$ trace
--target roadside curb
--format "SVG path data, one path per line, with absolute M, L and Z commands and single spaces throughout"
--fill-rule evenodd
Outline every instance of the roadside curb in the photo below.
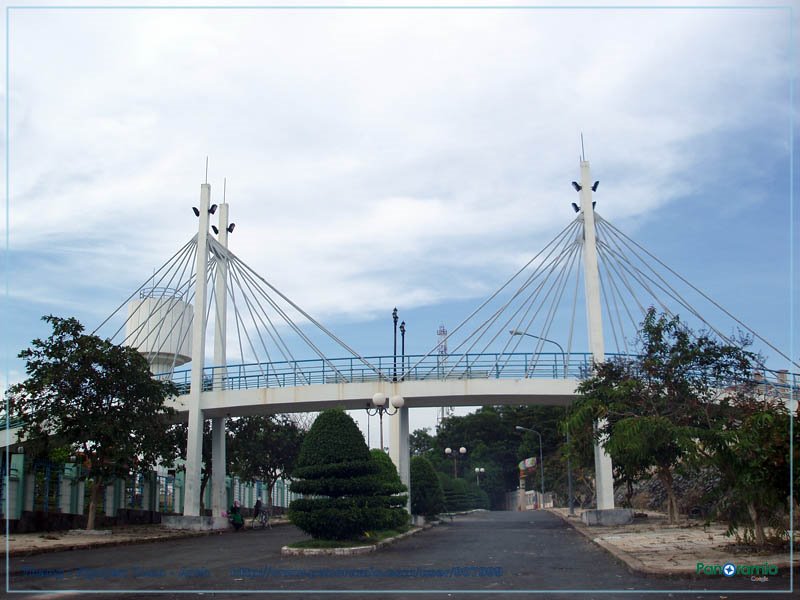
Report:
M 95 549 L 105 547 L 124 546 L 159 542 L 172 540 L 206 536 L 222 532 L 214 531 L 190 532 L 186 531 L 169 535 L 163 537 L 143 538 L 133 538 L 122 540 L 99 540 L 95 542 L 80 544 L 57 545 L 34 548 L 26 548 L 16 549 L 10 548 L 7 555 L 5 548 L 0 548 L 0 557 L 24 557 L 41 554 L 87 549 Z
M 415 527 L 408 531 L 393 537 L 369 545 L 343 548 L 292 548 L 284 545 L 281 549 L 281 556 L 349 556 L 365 554 L 374 552 L 383 547 L 409 537 L 426 529 L 430 528 L 430 524 L 420 527 Z
M 616 547 L 597 537 L 593 536 L 591 530 L 580 522 L 571 520 L 557 511 L 549 509 L 544 509 L 548 512 L 558 517 L 567 524 L 586 538 L 612 555 L 615 559 L 624 564 L 629 572 L 651 578 L 666 578 L 677 577 L 684 578 L 688 576 L 693 578 L 697 578 L 695 572 L 690 570 L 674 571 L 655 570 L 647 567 L 644 563 L 634 556 L 627 552 Z
M 170 530 L 164 530 L 166 534 L 162 536 L 139 538 L 131 538 L 120 540 L 110 540 L 105 536 L 98 536 L 98 540 L 93 542 L 46 546 L 35 548 L 10 548 L 7 555 L 5 545 L 0 546 L 0 558 L 9 557 L 22 557 L 66 551 L 144 544 L 191 538 L 236 533 L 232 530 L 223 530 L 192 531 Z M 272 524 L 272 527 L 288 524 L 288 521 L 279 521 Z
M 551 509 L 544 509 L 556 516 L 592 542 L 606 551 L 619 561 L 624 564 L 629 572 L 651 578 L 667 579 L 672 578 L 685 578 L 689 577 L 693 579 L 704 580 L 705 576 L 690 568 L 682 569 L 677 568 L 669 569 L 655 569 L 646 565 L 635 556 L 594 535 L 594 531 L 601 532 L 603 526 L 597 526 L 593 529 L 576 520 L 572 520 L 559 512 Z M 779 573 L 789 572 L 791 565 L 786 561 L 777 562 Z

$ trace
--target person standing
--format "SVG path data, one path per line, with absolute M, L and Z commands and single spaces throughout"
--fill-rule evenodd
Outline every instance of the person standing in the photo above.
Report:
M 256 502 L 254 506 L 254 510 L 252 523 L 254 524 L 258 518 L 262 510 L 262 501 L 260 497 L 258 497 Z

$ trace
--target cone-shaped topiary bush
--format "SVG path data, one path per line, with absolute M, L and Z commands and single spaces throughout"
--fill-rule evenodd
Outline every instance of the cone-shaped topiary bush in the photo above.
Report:
M 381 466 L 371 456 L 361 433 L 352 418 L 338 408 L 320 413 L 305 438 L 292 475 L 297 481 L 292 485 L 292 491 L 309 496 L 292 502 L 288 513 L 291 521 L 302 530 L 319 539 L 346 539 L 357 538 L 367 531 L 387 528 L 385 524 L 393 518 L 389 497 L 380 476 Z
M 379 468 L 378 477 L 382 482 L 381 495 L 386 496 L 387 508 L 381 529 L 394 529 L 408 524 L 408 514 L 405 509 L 408 499 L 406 486 L 401 481 L 397 469 L 388 454 L 378 449 L 372 449 L 370 453 L 372 458 L 377 464 Z
M 416 456 L 411 459 L 410 469 L 411 489 L 411 514 L 432 517 L 445 511 L 444 493 L 440 482 L 432 465 L 429 460 L 421 456 Z
M 437 476 L 443 489 L 446 509 L 449 512 L 456 512 L 470 509 L 468 495 L 468 485 L 462 479 L 455 479 L 441 472 L 437 472 Z

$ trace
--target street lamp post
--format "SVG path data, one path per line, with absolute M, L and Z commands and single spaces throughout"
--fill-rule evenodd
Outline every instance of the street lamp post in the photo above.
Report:
M 366 410 L 369 416 L 377 414 L 379 416 L 380 428 L 380 445 L 381 451 L 384 451 L 383 438 L 383 432 L 382 419 L 384 414 L 393 415 L 397 413 L 400 408 L 404 405 L 404 398 L 398 395 L 394 396 L 389 399 L 384 393 L 378 392 L 373 397 L 371 402 L 367 404 Z M 393 412 L 390 407 L 394 408 Z M 386 404 L 388 400 L 389 405 Z
M 479 467 L 475 467 L 474 472 L 475 470 L 476 476 L 476 483 L 479 487 L 480 485 L 480 475 L 484 473 L 485 473 L 485 468 Z
M 393 352 L 393 381 L 397 382 L 397 367 L 396 363 L 397 353 L 397 334 L 398 312 L 396 306 L 392 312 L 392 317 L 394 325 Z
M 457 465 L 459 453 L 461 456 L 466 455 L 467 449 L 463 446 L 458 449 L 458 452 L 454 452 L 450 447 L 445 447 L 445 453 L 448 458 L 454 458 L 454 478 L 458 479 L 457 478 Z
M 530 337 L 554 344 L 559 348 L 562 359 L 562 375 L 565 379 L 567 376 L 567 359 L 566 354 L 562 346 L 557 342 L 553 340 L 546 338 L 538 336 L 525 332 L 524 332 L 515 329 L 508 332 L 513 336 L 525 336 Z
M 571 465 L 571 451 L 569 427 L 567 425 L 566 432 L 566 439 L 568 450 L 567 458 L 568 480 L 568 513 L 570 516 L 574 516 L 574 498 Z
M 567 374 L 567 358 L 562 346 L 558 342 L 514 329 L 509 332 L 512 336 L 517 335 L 532 337 L 547 342 L 554 344 L 558 347 L 562 356 L 563 376 L 566 380 Z M 571 458 L 568 453 L 567 460 L 568 492 L 568 501 L 569 515 L 574 515 L 574 499 L 572 475 L 571 462 Z M 568 428 L 566 432 L 567 445 L 569 446 L 570 442 L 570 434 Z
M 544 476 L 543 469 L 542 446 L 542 439 L 541 434 L 537 431 L 532 429 L 519 426 L 514 427 L 516 430 L 525 431 L 536 433 L 539 438 L 539 444 L 540 464 L 539 464 L 541 479 L 541 502 L 543 505 L 544 499 Z
M 401 382 L 404 378 L 403 379 L 403 375 L 405 372 L 405 336 L 406 330 L 405 321 L 401 321 L 399 329 L 401 334 Z

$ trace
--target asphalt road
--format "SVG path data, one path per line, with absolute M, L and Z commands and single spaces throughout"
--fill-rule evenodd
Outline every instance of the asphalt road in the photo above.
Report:
M 247 531 L 145 544 L 61 552 L 9 559 L 8 572 L 3 564 L 3 579 L 9 572 L 9 591 L 31 591 L 29 598 L 89 597 L 94 598 L 192 598 L 186 591 L 204 592 L 203 596 L 223 599 L 248 597 L 307 598 L 459 598 L 615 598 L 761 598 L 789 588 L 788 575 L 770 576 L 767 582 L 752 582 L 748 577 L 711 577 L 676 579 L 649 578 L 630 573 L 627 568 L 556 517 L 546 512 L 487 512 L 458 517 L 451 523 L 432 528 L 372 554 L 342 557 L 281 557 L 280 546 L 306 537 L 298 529 L 287 525 L 264 531 Z M 41 590 L 60 591 L 56 596 Z

